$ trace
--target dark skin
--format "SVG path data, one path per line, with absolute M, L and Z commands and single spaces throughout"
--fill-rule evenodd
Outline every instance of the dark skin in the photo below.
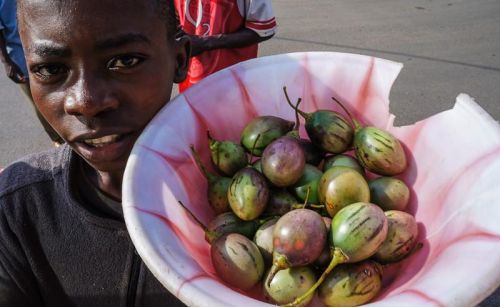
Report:
M 167 34 L 167 27 L 151 2 L 140 0 L 122 0 L 118 6 L 114 0 L 57 1 L 53 0 L 23 0 L 18 18 L 20 35 L 25 51 L 33 100 L 39 110 L 59 134 L 85 162 L 84 171 L 93 184 L 107 194 L 121 200 L 122 179 L 127 160 L 135 141 L 152 118 L 169 101 L 173 82 L 182 82 L 186 75 L 189 52 L 189 40 L 185 38 L 175 39 Z
M 207 36 L 188 35 L 191 40 L 191 56 L 197 56 L 203 52 L 216 49 L 227 48 L 239 48 L 248 46 L 262 42 L 271 38 L 273 36 L 261 37 L 255 32 L 246 28 L 240 30 L 232 33 Z
M 20 68 L 12 61 L 8 55 L 6 47 L 6 42 L 3 35 L 0 35 L 0 61 L 3 63 L 6 74 L 13 82 L 18 83 L 26 83 L 27 79 L 23 74 Z

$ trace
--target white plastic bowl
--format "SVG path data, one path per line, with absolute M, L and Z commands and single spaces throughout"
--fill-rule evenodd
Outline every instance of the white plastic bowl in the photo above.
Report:
M 387 129 L 402 141 L 409 156 L 409 168 L 401 177 L 411 187 L 412 195 L 409 209 L 419 223 L 421 250 L 399 264 L 391 266 L 386 272 L 385 281 L 387 285 L 372 306 L 470 306 L 483 300 L 500 285 L 500 126 L 466 94 L 459 94 L 454 107 L 410 126 L 393 127 L 394 116 L 389 113 L 389 91 L 402 66 L 398 63 L 366 56 L 340 53 L 294 53 L 260 58 L 238 64 L 207 78 L 166 105 L 151 122 L 137 142 L 127 165 L 123 186 L 123 203 L 125 219 L 132 240 L 145 263 L 162 284 L 189 306 L 257 306 L 266 304 L 227 286 L 216 277 L 210 260 L 209 245 L 205 242 L 203 231 L 178 204 L 178 199 L 206 224 L 213 216 L 205 198 L 207 183 L 193 161 L 189 148 L 192 143 L 199 150 L 205 163 L 209 165 L 206 134 L 208 128 L 216 138 L 238 141 L 243 126 L 257 115 L 274 115 L 294 120 L 293 110 L 285 103 L 282 87 L 286 85 L 291 98 L 303 97 L 301 109 L 311 111 L 321 108 L 340 110 L 331 100 L 332 94 L 338 98 L 364 123 Z

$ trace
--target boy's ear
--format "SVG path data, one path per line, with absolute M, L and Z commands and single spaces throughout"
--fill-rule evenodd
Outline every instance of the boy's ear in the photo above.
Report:
M 190 39 L 186 36 L 181 36 L 176 39 L 175 43 L 177 52 L 176 60 L 176 64 L 174 79 L 174 83 L 180 83 L 184 81 L 187 75 L 187 71 L 188 69 L 191 51 L 191 43 Z

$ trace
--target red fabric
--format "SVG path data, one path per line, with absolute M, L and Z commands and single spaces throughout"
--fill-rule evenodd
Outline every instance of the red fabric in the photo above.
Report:
M 235 32 L 244 27 L 245 27 L 245 18 L 239 12 L 236 0 L 175 0 L 176 8 L 178 12 L 181 25 L 186 33 L 204 36 Z M 181 92 L 210 74 L 236 63 L 256 57 L 258 48 L 257 44 L 242 48 L 218 49 L 205 52 L 197 56 L 192 57 L 186 80 L 178 86 Z M 274 19 L 266 21 L 270 28 L 275 27 L 275 20 Z M 262 26 L 261 22 L 252 22 L 252 25 Z M 201 9 L 198 8 L 201 3 Z

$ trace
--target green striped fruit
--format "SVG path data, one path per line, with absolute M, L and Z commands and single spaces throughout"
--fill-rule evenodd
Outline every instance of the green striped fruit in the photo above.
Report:
M 337 112 L 328 110 L 319 110 L 309 114 L 310 116 L 306 117 L 305 128 L 309 137 L 313 144 L 314 144 L 323 150 L 330 153 L 341 153 L 347 150 L 352 143 L 354 132 L 353 128 L 341 114 Z
M 323 303 L 329 307 L 342 307 L 363 305 L 375 297 L 380 291 L 382 287 L 382 269 L 379 264 L 370 260 L 349 264 L 342 264 L 333 269 L 318 289 L 318 296 Z
M 374 258 L 379 261 L 385 263 L 398 261 L 402 259 L 410 253 L 415 245 L 418 235 L 418 229 L 417 224 L 413 216 L 405 212 L 395 210 L 385 211 L 388 222 L 388 231 L 386 239 L 376 252 Z
M 368 170 L 377 174 L 390 176 L 399 174 L 405 170 L 407 166 L 407 159 L 403 148 L 399 140 L 389 133 L 381 129 L 373 127 L 362 127 L 364 128 L 357 129 L 354 138 L 354 149 L 359 162 Z
M 330 232 L 330 242 L 332 246 L 341 250 L 347 258 L 346 262 L 351 263 L 364 260 L 375 254 L 386 238 L 388 229 L 388 222 L 386 217 L 380 207 L 370 203 L 364 202 L 359 202 L 350 205 L 342 209 L 333 217 Z
M 209 205 L 214 211 L 217 214 L 230 211 L 231 210 L 229 202 L 228 197 L 227 197 L 230 184 L 232 179 L 228 177 L 216 175 L 209 172 L 204 165 L 199 155 L 195 149 L 194 145 L 190 145 L 191 152 L 199 169 L 207 180 L 208 185 L 207 190 L 207 197 Z
M 371 202 L 381 207 L 384 211 L 391 210 L 404 210 L 407 206 L 410 196 L 410 191 L 408 187 L 402 180 L 392 177 L 379 177 L 368 182 L 370 190 Z
M 222 236 L 215 240 L 211 246 L 211 255 L 212 263 L 217 274 L 223 281 L 232 286 L 244 290 L 248 290 L 257 284 L 263 276 L 265 267 L 263 258 L 257 246 L 249 239 L 241 234 L 231 233 Z
M 209 147 L 211 155 L 211 159 L 214 165 L 223 173 L 228 176 L 232 176 L 239 170 L 244 167 L 248 164 L 248 158 L 244 148 L 239 144 L 235 143 L 231 141 L 220 141 L 213 138 L 210 134 L 210 132 L 207 132 L 209 143 Z
M 343 166 L 335 166 L 324 173 L 320 179 L 318 187 L 318 193 L 320 204 L 325 206 L 330 216 L 333 217 L 337 214 L 337 212 L 346 206 L 358 202 L 370 202 L 370 193 L 368 184 L 364 177 L 358 173 L 355 169 Z
M 314 270 L 307 266 L 303 266 L 301 267 L 297 267 L 285 269 L 280 271 L 275 275 L 270 284 L 264 283 L 264 294 L 267 299 L 276 304 L 280 304 L 281 305 L 291 303 L 299 296 L 305 293 L 315 282 L 316 278 Z M 312 299 L 315 293 L 309 296 L 300 304 L 296 305 L 296 307 L 306 306 Z
M 276 139 L 286 134 L 293 129 L 295 123 L 275 116 L 259 116 L 246 125 L 242 132 L 240 141 L 243 147 L 254 156 L 261 156 L 266 146 Z
M 267 204 L 269 197 L 269 189 L 267 181 L 263 175 L 255 169 L 251 167 L 245 167 L 236 173 L 232 179 L 227 194 L 228 201 L 233 212 L 240 218 L 246 221 L 255 219 L 263 212 Z

